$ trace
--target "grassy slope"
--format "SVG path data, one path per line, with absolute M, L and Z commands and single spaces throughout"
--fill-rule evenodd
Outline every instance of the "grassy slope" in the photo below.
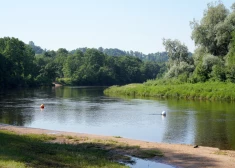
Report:
M 170 84 L 172 83 L 165 84 L 151 84 L 147 83 L 143 84 L 131 84 L 123 86 L 113 86 L 105 90 L 104 93 L 108 95 L 132 95 L 136 96 L 153 97 L 165 97 L 174 98 L 195 99 L 216 100 L 223 100 L 234 101 L 235 99 L 235 84 L 230 83 L 214 82 L 209 82 L 205 83 L 201 83 L 191 84 L 187 83 L 181 84 Z
M 93 140 L 92 142 L 87 138 L 83 138 L 79 139 L 75 137 L 69 136 L 63 137 L 43 135 L 30 134 L 26 135 L 19 135 L 15 133 L 3 130 L 0 130 L 0 167 L 9 168 L 13 168 L 40 167 L 44 168 L 51 167 L 69 167 L 74 168 L 79 167 L 94 168 L 101 167 L 114 168 L 127 167 L 117 162 L 131 162 L 130 157 L 124 156 L 133 152 L 133 150 L 137 151 L 135 156 L 145 158 L 149 158 L 163 155 L 158 150 L 144 151 L 135 146 L 128 146 L 125 144 L 119 144 L 115 141 L 109 141 Z M 59 137 L 60 141 L 62 137 L 64 143 L 53 143 L 48 143 L 53 141 L 56 142 Z M 121 151 L 120 153 L 116 151 Z

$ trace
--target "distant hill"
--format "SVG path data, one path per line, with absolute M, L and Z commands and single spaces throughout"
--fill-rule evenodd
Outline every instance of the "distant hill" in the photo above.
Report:
M 104 48 L 100 47 L 97 49 L 107 55 L 112 56 L 133 56 L 138 58 L 144 61 L 152 61 L 162 63 L 166 62 L 168 59 L 168 57 L 167 52 L 158 52 L 154 53 L 144 54 L 142 52 L 136 51 L 131 51 L 133 50 L 127 51 L 115 48 Z M 33 41 L 30 41 L 29 44 L 35 52 L 35 54 L 41 54 L 46 52 L 47 50 L 45 49 L 44 51 L 40 46 L 36 46 Z M 78 50 L 82 51 L 83 53 L 89 48 L 85 47 L 81 47 L 83 48 L 78 48 L 70 51 L 71 54 L 75 53 Z M 192 56 L 192 53 L 190 53 L 190 56 Z
M 34 50 L 35 54 L 41 54 L 45 52 L 40 46 L 36 46 L 33 41 L 30 41 L 28 45 Z
M 163 62 L 166 62 L 168 59 L 167 53 L 165 52 L 160 52 L 147 54 L 147 55 L 142 53 L 142 52 L 135 51 L 129 50 L 131 51 L 126 51 L 115 48 L 104 48 L 100 47 L 97 49 L 107 55 L 112 56 L 132 56 L 137 57 L 142 60 L 145 61 Z M 70 53 L 74 53 L 78 50 L 84 52 L 89 48 L 85 47 L 83 48 L 78 48 L 74 50 L 70 51 Z

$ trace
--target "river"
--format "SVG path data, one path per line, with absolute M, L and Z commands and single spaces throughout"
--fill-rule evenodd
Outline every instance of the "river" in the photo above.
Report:
M 43 87 L 35 89 L 20 89 L 7 91 L 0 94 L 0 122 L 12 125 L 55 130 L 104 135 L 117 136 L 134 139 L 156 142 L 187 144 L 216 147 L 223 149 L 235 150 L 235 103 L 227 102 L 196 101 L 169 99 L 154 99 L 126 97 L 110 97 L 103 94 L 103 87 Z M 166 118 L 160 115 L 163 110 L 167 112 Z M 41 104 L 45 105 L 44 109 L 39 108 Z

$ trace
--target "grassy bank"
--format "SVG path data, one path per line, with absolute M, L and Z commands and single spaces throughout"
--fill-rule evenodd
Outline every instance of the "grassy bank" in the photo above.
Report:
M 73 168 L 80 167 L 92 168 L 103 167 L 114 168 L 127 167 L 124 165 L 117 162 L 132 162 L 130 158 L 125 155 L 131 155 L 144 158 L 149 158 L 157 156 L 162 156 L 161 152 L 157 150 L 141 150 L 139 146 L 132 146 L 112 140 L 91 140 L 87 137 L 83 137 L 63 136 L 64 135 L 56 136 L 51 136 L 42 134 L 40 135 L 33 134 L 21 135 L 8 131 L 4 130 L 0 130 L 0 167 L 11 168 L 41 167 L 45 168 L 50 167 L 69 167 Z
M 192 99 L 215 100 L 220 100 L 235 101 L 235 84 L 231 83 L 216 82 L 196 83 L 197 84 L 183 83 L 179 84 L 175 83 L 168 82 L 168 83 L 150 81 L 143 84 L 131 84 L 123 86 L 114 86 L 110 87 L 103 92 L 107 95 L 127 95 L 131 96 L 152 97 L 156 97 L 175 98 Z

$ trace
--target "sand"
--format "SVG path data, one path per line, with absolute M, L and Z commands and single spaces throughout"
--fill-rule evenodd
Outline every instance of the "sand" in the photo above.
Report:
M 156 160 L 176 167 L 199 168 L 235 168 L 235 151 L 227 150 L 220 150 L 217 148 L 199 146 L 198 148 L 194 148 L 194 146 L 190 145 L 178 144 L 174 144 L 160 143 L 143 141 L 124 138 L 117 138 L 110 136 L 106 136 L 86 134 L 80 133 L 66 132 L 49 130 L 32 128 L 22 127 L 0 124 L 0 129 L 4 129 L 12 131 L 18 134 L 27 134 L 31 133 L 36 134 L 52 134 L 58 136 L 62 135 L 67 136 L 86 137 L 90 139 L 113 140 L 131 145 L 135 145 L 139 146 L 144 149 L 159 149 L 164 155 L 164 157 L 160 159 L 158 158 L 153 158 Z M 59 143 L 65 142 L 62 138 Z

